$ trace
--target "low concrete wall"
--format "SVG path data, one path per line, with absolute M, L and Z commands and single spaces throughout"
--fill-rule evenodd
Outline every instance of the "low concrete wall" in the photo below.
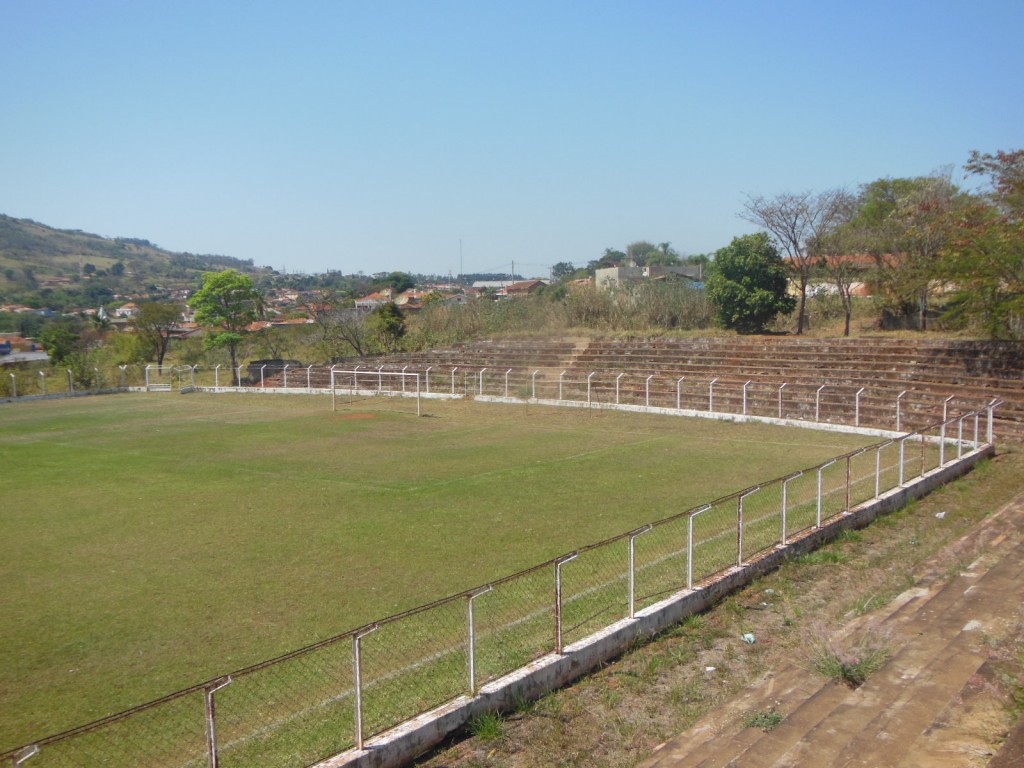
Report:
M 979 461 L 995 454 L 994 446 L 984 445 L 941 468 L 937 468 L 843 514 L 783 546 L 778 546 L 742 566 L 734 567 L 692 590 L 682 590 L 671 597 L 636 613 L 635 619 L 624 619 L 566 648 L 563 655 L 549 654 L 516 671 L 483 686 L 475 697 L 463 696 L 367 741 L 363 750 L 348 751 L 317 764 L 316 768 L 398 768 L 437 745 L 476 716 L 490 712 L 511 709 L 517 701 L 537 699 L 549 691 L 565 686 L 626 651 L 637 639 L 650 637 L 694 614 L 698 613 L 792 558 L 814 550 L 837 537 L 842 531 L 865 527 L 879 516 L 893 511 L 970 471 Z

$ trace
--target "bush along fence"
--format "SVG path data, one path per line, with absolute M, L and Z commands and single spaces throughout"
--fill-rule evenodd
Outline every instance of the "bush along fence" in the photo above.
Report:
M 574 663 L 561 677 L 542 680 L 530 692 L 564 683 L 623 650 L 626 643 L 600 646 L 600 638 L 614 632 L 636 633 L 641 619 L 648 634 L 684 617 L 665 608 L 696 596 L 705 605 L 753 571 L 801 546 L 811 548 L 834 526 L 872 504 L 896 505 L 961 472 L 993 449 L 994 404 L 968 412 L 702 504 L 494 582 L 336 636 L 310 646 L 0 755 L 10 766 L 161 766 L 187 768 L 296 767 L 314 765 L 398 765 L 465 723 L 475 710 L 501 705 L 493 693 L 507 681 L 535 673 L 545 659 L 556 661 L 592 648 L 587 663 Z M 386 735 L 416 730 L 409 723 L 439 722 L 402 743 Z

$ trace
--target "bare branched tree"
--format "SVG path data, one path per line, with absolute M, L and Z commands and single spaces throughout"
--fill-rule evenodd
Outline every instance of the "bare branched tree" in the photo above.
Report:
M 836 224 L 847 193 L 840 188 L 821 192 L 784 193 L 770 199 L 760 196 L 748 196 L 741 217 L 768 231 L 780 249 L 786 254 L 788 266 L 798 281 L 800 293 L 796 334 L 802 334 L 805 327 L 807 287 L 817 260 L 809 250 L 808 244 L 824 237 Z

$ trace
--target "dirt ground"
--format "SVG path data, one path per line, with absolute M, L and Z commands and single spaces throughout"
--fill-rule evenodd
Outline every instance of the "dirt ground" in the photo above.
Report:
M 482 718 L 467 731 L 415 764 L 423 768 L 531 768 L 539 766 L 634 767 L 650 756 L 655 747 L 686 729 L 700 716 L 759 680 L 784 660 L 805 660 L 810 667 L 813 648 L 833 632 L 878 607 L 923 579 L 951 577 L 980 554 L 975 543 L 951 547 L 988 514 L 1000 508 L 1024 487 L 1024 451 L 1011 445 L 967 477 L 812 554 L 795 560 L 711 609 L 638 646 L 572 686 L 493 718 Z M 992 651 L 992 662 L 970 691 L 971 705 L 964 710 L 961 726 L 981 734 L 989 745 L 977 762 L 984 766 L 1006 739 L 1024 709 L 1024 627 L 1019 627 Z M 754 643 L 744 641 L 743 635 L 753 635 Z

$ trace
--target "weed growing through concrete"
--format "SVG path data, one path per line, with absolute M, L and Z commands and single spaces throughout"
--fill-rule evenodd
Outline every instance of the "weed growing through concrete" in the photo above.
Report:
M 858 636 L 832 637 L 821 625 L 814 625 L 805 634 L 805 642 L 808 648 L 812 666 L 819 674 L 855 688 L 863 684 L 869 676 L 881 668 L 891 655 L 891 643 L 888 633 L 870 625 L 861 631 Z
M 742 724 L 744 728 L 757 728 L 765 732 L 769 732 L 775 729 L 784 720 L 784 716 L 773 708 L 766 709 L 768 710 L 746 712 L 742 720 Z

